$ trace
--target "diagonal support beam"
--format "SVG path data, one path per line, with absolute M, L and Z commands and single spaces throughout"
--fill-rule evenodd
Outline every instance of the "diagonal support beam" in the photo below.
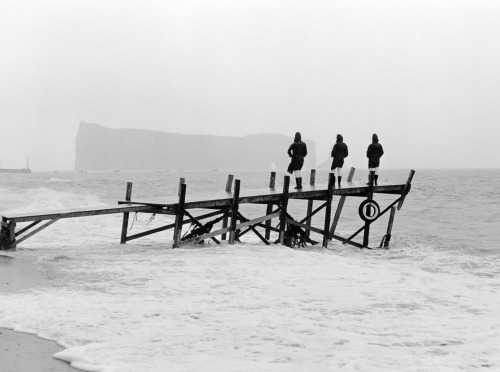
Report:
M 59 220 L 61 218 L 56 218 L 51 220 L 50 220 L 41 226 L 37 228 L 29 233 L 18 239 L 17 238 L 14 242 L 10 242 L 14 244 L 12 245 L 17 245 L 24 241 L 25 240 L 39 232 L 48 227 Z

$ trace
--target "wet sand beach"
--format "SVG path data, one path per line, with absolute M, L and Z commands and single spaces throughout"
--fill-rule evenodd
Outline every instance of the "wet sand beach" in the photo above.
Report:
M 55 342 L 43 339 L 31 334 L 16 332 L 10 329 L 0 328 L 0 355 L 1 365 L 0 370 L 3 372 L 29 372 L 36 371 L 65 372 L 78 371 L 67 363 L 53 358 L 54 354 L 63 349 Z M 35 288 L 43 283 L 44 280 L 43 275 L 32 266 L 31 262 L 8 255 L 0 254 L 0 295 Z

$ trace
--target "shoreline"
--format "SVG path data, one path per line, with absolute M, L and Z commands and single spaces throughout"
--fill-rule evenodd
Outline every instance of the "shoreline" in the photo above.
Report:
M 71 372 L 80 371 L 64 361 L 56 359 L 52 356 L 56 353 L 65 350 L 57 342 L 41 338 L 33 334 L 15 331 L 11 329 L 0 327 L 0 359 L 2 362 L 2 372 L 24 372 L 39 371 L 62 372 Z M 28 260 L 0 253 L 0 296 L 11 294 L 22 291 L 39 287 L 44 283 L 45 279 L 40 271 L 36 270 L 32 263 Z

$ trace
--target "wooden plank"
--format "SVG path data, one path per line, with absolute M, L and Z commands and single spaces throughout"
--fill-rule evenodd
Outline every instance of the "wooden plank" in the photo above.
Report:
M 219 235 L 229 232 L 230 228 L 224 228 L 219 230 L 208 233 L 195 238 L 189 239 L 182 241 L 180 241 L 179 246 L 183 246 L 195 243 Z
M 242 229 L 249 226 L 255 225 L 261 222 L 273 219 L 273 218 L 277 218 L 280 216 L 281 212 L 277 212 L 269 215 L 267 215 L 250 220 L 241 223 L 236 225 L 237 230 L 238 229 Z
M 133 240 L 150 235 L 156 233 L 170 229 L 175 227 L 175 223 L 173 223 L 168 225 L 153 229 L 143 232 L 128 236 L 126 239 L 129 241 Z M 189 221 L 184 221 L 183 224 L 185 224 L 189 223 Z
M 342 195 L 340 198 L 334 217 L 334 220 L 331 226 L 329 234 L 331 235 L 335 232 L 345 201 L 347 197 L 346 195 Z M 355 172 L 355 168 L 351 167 L 347 180 L 348 183 L 352 182 L 353 177 Z
M 321 210 L 326 206 L 326 203 L 324 203 L 318 207 L 312 212 L 300 221 L 300 223 L 302 223 L 309 219 Z
M 54 213 L 13 217 L 6 217 L 10 220 L 17 222 L 23 222 L 45 220 L 51 220 L 57 218 L 70 218 L 92 216 L 112 214 L 122 213 L 127 212 L 133 213 L 134 212 L 157 213 L 158 214 L 173 214 L 151 206 L 141 205 L 143 206 L 133 206 L 113 208 L 108 208 L 93 210 L 86 210 L 70 212 Z
M 40 219 L 39 221 L 32 222 L 32 223 L 25 227 L 19 230 L 14 234 L 17 236 L 18 236 L 29 230 L 31 228 L 35 226 L 40 223 L 41 223 Z
M 61 218 L 56 218 L 47 222 L 41 226 L 35 229 L 29 233 L 20 238 L 15 241 L 15 245 L 17 245 L 37 233 L 51 225 L 60 219 Z
M 325 217 L 324 223 L 323 240 L 323 247 L 327 248 L 328 244 L 331 213 L 331 205 L 332 201 L 333 189 L 335 186 L 335 175 L 331 173 L 329 173 L 329 182 L 327 198 L 326 202 Z
M 133 235 L 131 235 L 127 237 L 127 241 L 133 240 L 139 238 L 146 236 L 163 231 L 170 229 L 175 227 L 175 223 L 171 223 L 173 224 L 165 225 L 165 226 L 153 229 Z M 200 216 L 196 217 L 199 219 L 207 218 L 216 215 L 223 213 L 225 213 L 222 211 L 216 211 L 218 212 L 213 212 Z M 185 225 L 191 223 L 190 219 L 183 221 L 183 225 Z
M 120 242 L 121 244 L 125 244 L 127 240 L 127 234 L 129 219 L 129 212 L 124 212 L 123 215 L 122 226 Z M 131 200 L 132 189 L 133 183 L 131 182 L 127 182 L 126 194 L 125 198 L 126 202 Z
M 265 233 L 265 239 L 268 240 L 270 239 L 271 224 L 271 220 L 267 220 L 265 224 L 266 224 Z M 275 184 L 276 172 L 271 172 L 269 186 L 270 191 L 275 189 Z M 268 203 L 267 206 L 266 211 L 266 215 L 267 215 L 271 214 L 273 207 L 273 203 Z
M 306 215 L 308 216 L 306 222 L 306 226 L 311 226 L 312 220 L 312 214 L 313 204 L 314 202 L 311 198 L 308 202 Z M 311 169 L 310 178 L 310 182 L 309 182 L 311 187 L 314 188 L 315 186 L 316 171 L 315 169 Z M 310 234 L 310 230 L 308 228 L 306 231 L 306 234 L 309 238 Z
M 235 186 L 232 203 L 231 208 L 231 216 L 229 236 L 229 244 L 233 245 L 235 242 L 235 240 L 237 232 L 236 223 L 237 225 L 237 215 L 239 207 L 240 182 L 240 180 L 235 180 Z
M 384 238 L 384 248 L 388 248 L 389 246 L 389 241 L 390 243 L 392 229 L 395 216 L 396 208 L 392 206 L 388 224 L 386 235 Z
M 415 172 L 414 170 L 411 170 L 409 176 L 405 185 L 401 193 L 401 199 L 397 207 L 398 212 L 401 208 L 404 202 L 405 198 L 407 194 L 410 190 L 411 186 L 411 182 Z
M 279 242 L 282 246 L 284 244 L 284 240 L 286 227 L 287 209 L 288 203 L 289 189 L 290 177 L 286 175 L 284 177 L 283 191 L 281 197 L 280 210 Z
M 232 189 L 233 179 L 234 176 L 232 175 L 228 175 L 228 177 L 225 190 L 227 193 L 231 193 Z M 226 228 L 228 224 L 228 217 L 227 215 L 223 218 L 222 227 L 225 228 Z M 226 233 L 225 233 L 221 235 L 221 240 L 226 240 Z
M 184 213 L 184 206 L 186 191 L 186 184 L 181 184 L 181 191 L 179 197 L 179 201 L 176 215 L 174 231 L 174 243 L 173 248 L 179 248 L 180 241 L 182 234 L 182 229 Z
M 232 198 L 220 198 L 216 199 L 191 201 L 185 203 L 185 209 L 201 209 L 229 207 L 232 202 Z M 254 203 L 260 203 L 264 204 L 271 203 L 279 204 L 282 195 L 279 193 L 273 193 L 269 194 L 259 194 L 244 196 L 240 196 L 239 204 Z M 326 200 L 327 193 L 327 189 L 317 189 L 308 191 L 289 191 L 289 199 L 303 199 Z M 340 189 L 333 189 L 333 196 L 353 196 L 366 197 L 368 189 L 367 185 L 361 186 L 344 187 Z M 375 187 L 373 192 L 388 194 L 400 194 L 405 185 L 384 185 Z M 136 202 L 131 202 L 119 201 L 118 204 L 144 205 L 165 208 L 172 211 L 175 207 L 177 203 L 172 203 L 168 204 L 164 203 Z
M 352 245 L 359 248 L 369 248 L 364 246 L 358 243 L 348 239 L 346 239 L 342 237 L 338 236 L 334 234 L 330 236 L 332 237 L 331 238 L 338 240 L 344 243 Z

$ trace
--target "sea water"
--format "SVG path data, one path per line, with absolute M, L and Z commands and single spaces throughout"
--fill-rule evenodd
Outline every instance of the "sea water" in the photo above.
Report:
M 173 250 L 171 230 L 119 245 L 122 216 L 112 215 L 61 220 L 20 244 L 17 251 L 6 254 L 31 260 L 47 279 L 42 287 L 0 296 L 0 326 L 35 334 L 58 342 L 65 349 L 55 356 L 85 371 L 414 371 L 500 371 L 500 240 L 498 232 L 500 217 L 500 170 L 416 170 L 411 192 L 396 215 L 389 249 L 360 249 L 332 240 L 327 249 L 312 245 L 304 249 L 292 249 L 278 245 L 265 246 L 255 235 L 247 234 L 235 245 L 208 243 Z M 186 179 L 188 194 L 207 193 L 224 189 L 228 172 L 164 172 L 38 173 L 0 176 L 0 214 L 10 216 L 63 210 L 111 207 L 124 198 L 127 180 L 134 182 L 133 200 L 158 202 L 176 197 L 180 176 Z M 348 198 L 336 234 L 347 237 L 363 225 L 356 211 L 362 198 Z M 131 214 L 129 235 L 174 222 L 171 215 Z M 268 186 L 269 172 L 231 171 L 241 182 L 242 189 Z M 382 170 L 379 182 L 405 183 L 410 170 Z M 387 226 L 386 215 L 371 228 L 370 245 L 377 248 Z M 290 201 L 290 213 L 299 220 L 305 216 L 306 201 Z M 241 207 L 242 214 L 259 216 L 265 213 L 265 206 Z M 398 196 L 376 195 L 382 209 Z M 320 213 L 313 218 L 313 224 L 322 229 L 323 218 Z M 366 180 L 366 170 L 355 173 L 356 181 Z M 327 172 L 317 172 L 317 182 L 326 182 Z M 276 189 L 281 189 L 283 174 L 278 172 Z

